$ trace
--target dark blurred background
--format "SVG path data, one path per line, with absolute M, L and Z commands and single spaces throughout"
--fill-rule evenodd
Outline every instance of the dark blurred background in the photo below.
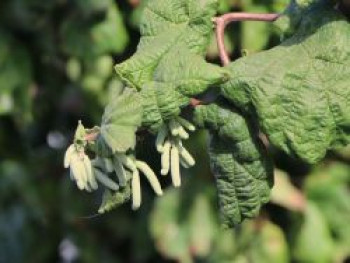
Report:
M 82 120 L 85 126 L 91 127 L 99 123 L 110 93 L 121 84 L 113 72 L 113 65 L 126 59 L 135 51 L 139 38 L 138 26 L 141 12 L 147 0 L 0 0 L 0 262 L 29 262 L 33 263 L 50 262 L 184 262 L 243 262 L 277 262 L 345 262 L 350 254 L 350 149 L 330 152 L 324 162 L 315 167 L 291 159 L 275 149 L 269 149 L 276 161 L 276 183 L 270 203 L 264 207 L 258 219 L 247 221 L 235 229 L 225 230 L 220 228 L 214 181 L 209 169 L 208 158 L 205 152 L 207 140 L 205 132 L 198 131 L 187 145 L 196 158 L 197 165 L 188 171 L 183 171 L 184 185 L 180 190 L 174 190 L 166 179 L 163 185 L 168 186 L 164 197 L 154 200 L 154 195 L 146 182 L 143 186 L 143 203 L 140 211 L 132 212 L 128 203 L 105 215 L 96 215 L 101 199 L 101 192 L 90 194 L 78 191 L 62 164 L 63 154 L 72 139 L 78 120 Z M 270 24 L 254 22 L 230 25 L 226 33 L 226 44 L 233 58 L 267 49 L 279 43 L 279 37 Z M 220 12 L 240 11 L 269 13 L 283 11 L 289 0 L 220 0 Z M 137 158 L 148 161 L 156 172 L 160 170 L 159 157 L 153 147 L 153 135 L 143 133 L 138 140 Z M 220 63 L 214 39 L 208 51 L 208 61 Z

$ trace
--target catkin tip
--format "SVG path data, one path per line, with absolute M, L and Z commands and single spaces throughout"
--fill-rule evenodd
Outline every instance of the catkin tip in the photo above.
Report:
M 165 148 L 161 145 L 159 145 L 158 147 L 157 145 L 157 150 L 159 153 L 163 153 L 164 149 Z
M 140 207 L 139 205 L 132 205 L 132 209 L 133 211 L 137 211 Z

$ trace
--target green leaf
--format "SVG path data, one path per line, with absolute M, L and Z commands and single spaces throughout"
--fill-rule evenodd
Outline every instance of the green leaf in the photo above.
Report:
M 107 189 L 105 190 L 102 198 L 102 202 L 99 208 L 98 212 L 101 214 L 110 211 L 115 208 L 123 204 L 129 200 L 131 196 L 131 192 L 130 185 L 129 183 L 128 185 L 122 188 L 117 192 L 113 192 Z
M 297 32 L 292 37 L 273 49 L 240 59 L 229 66 L 231 73 L 231 80 L 221 87 L 223 95 L 242 110 L 258 117 L 261 128 L 268 136 L 271 143 L 291 155 L 299 157 L 307 162 L 314 163 L 324 157 L 327 149 L 348 144 L 350 140 L 349 134 L 350 122 L 349 86 L 350 64 L 350 27 L 348 22 L 339 12 L 326 6 L 322 6 L 306 14 Z
M 212 104 L 208 106 L 200 106 L 196 108 L 196 123 L 202 127 L 208 128 L 210 133 L 210 156 L 212 168 L 216 179 L 222 220 L 223 224 L 228 227 L 232 227 L 246 218 L 251 218 L 257 216 L 261 206 L 269 200 L 270 189 L 273 184 L 273 179 L 272 166 L 266 152 L 255 131 L 241 115 L 222 106 Z
M 128 60 L 116 66 L 117 73 L 124 82 L 129 86 L 134 88 L 141 89 L 144 84 L 151 81 L 164 82 L 173 85 L 186 95 L 191 95 L 201 93 L 210 85 L 221 83 L 227 78 L 227 74 L 225 70 L 219 67 L 207 63 L 203 58 L 209 44 L 213 26 L 211 19 L 215 15 L 217 7 L 217 0 L 205 0 L 201 1 L 193 0 L 166 0 L 162 1 L 154 0 L 149 0 L 143 11 L 143 17 L 140 28 L 142 37 L 138 46 L 137 52 Z
M 337 248 L 341 250 L 340 254 L 345 258 L 350 254 L 350 194 L 348 186 L 346 184 L 349 177 L 349 166 L 339 163 L 333 163 L 327 166 L 321 164 L 312 174 L 307 177 L 305 189 L 308 199 L 314 201 L 327 222 L 335 237 L 337 244 L 338 242 Z
M 191 246 L 191 252 L 199 257 L 205 257 L 209 255 L 212 249 L 213 241 L 217 223 L 214 219 L 211 204 L 207 199 L 208 199 L 203 193 L 195 197 L 194 203 L 189 214 L 189 219 L 190 227 L 189 227 Z
M 125 152 L 129 149 L 134 148 L 136 141 L 136 137 L 135 133 L 137 129 L 141 124 L 142 116 L 142 106 L 140 94 L 129 89 L 124 91 L 122 95 L 116 97 L 108 104 L 102 117 L 101 132 L 103 139 L 113 152 Z
M 250 258 L 254 258 L 253 262 L 270 263 L 285 263 L 290 262 L 289 251 L 287 242 L 282 229 L 278 226 L 268 221 L 263 223 L 258 235 L 253 242 L 253 246 L 250 252 L 252 254 Z
M 313 202 L 310 202 L 307 207 L 305 215 L 304 221 L 297 235 L 295 242 L 295 246 L 293 252 L 295 259 L 299 262 L 321 262 L 319 263 L 334 262 L 334 243 L 330 232 L 327 224 L 323 216 L 317 207 Z
M 189 248 L 190 247 L 189 230 L 187 219 L 179 222 L 178 218 L 181 212 L 181 197 L 180 192 L 172 189 L 167 191 L 162 198 L 157 200 L 154 208 L 150 216 L 150 224 L 149 228 L 152 236 L 156 241 L 155 243 L 158 250 L 169 258 L 174 259 L 181 260 L 181 262 L 192 262 L 190 261 L 185 261 L 185 259 L 191 258 Z
M 159 62 L 157 70 L 154 73 L 154 79 L 160 82 L 172 85 L 182 94 L 190 97 L 202 93 L 210 86 L 217 84 L 220 84 L 229 79 L 229 73 L 224 69 L 212 64 L 206 62 L 201 56 L 193 54 L 185 48 L 179 48 L 180 49 L 175 49 L 170 52 Z
M 149 127 L 151 131 L 156 131 L 163 125 L 165 121 L 169 120 L 180 114 L 180 108 L 185 105 L 188 104 L 189 100 L 181 95 L 173 86 L 161 83 L 151 82 L 144 86 L 140 93 L 142 98 L 143 108 L 143 116 L 142 123 L 144 127 Z

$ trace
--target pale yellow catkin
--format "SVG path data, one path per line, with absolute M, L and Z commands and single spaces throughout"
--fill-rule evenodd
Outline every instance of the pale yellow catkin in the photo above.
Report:
M 172 181 L 174 186 L 177 187 L 181 186 L 181 180 L 179 162 L 179 151 L 176 145 L 174 144 L 173 143 L 171 150 L 171 175 Z
M 191 154 L 187 151 L 184 147 L 180 146 L 180 155 L 182 158 L 190 167 L 195 165 L 195 161 Z
M 169 173 L 170 165 L 170 153 L 171 145 L 170 141 L 166 141 L 163 148 L 163 152 L 161 158 L 161 167 L 162 165 L 161 174 L 163 175 L 167 175 Z
M 135 170 L 132 175 L 132 185 L 131 183 L 132 190 L 132 208 L 133 210 L 137 210 L 140 207 L 141 203 L 141 193 L 140 178 L 138 170 Z
M 160 183 L 157 177 L 151 168 L 144 162 L 140 161 L 136 161 L 136 166 L 145 176 L 148 180 L 153 189 L 158 196 L 162 195 L 163 193 Z
M 181 166 L 187 169 L 191 167 L 180 155 L 180 162 Z
M 170 131 L 173 136 L 178 136 L 179 130 L 178 131 L 179 127 L 181 127 L 176 121 L 172 119 L 171 121 L 170 119 L 169 125 Z
M 181 139 L 187 140 L 189 137 L 189 135 L 181 125 L 178 130 L 178 134 Z
M 196 130 L 195 126 L 185 119 L 181 118 L 182 117 L 177 117 L 176 119 L 180 124 L 181 125 L 186 129 L 190 131 L 194 131 Z
M 133 159 L 129 157 L 124 154 L 118 154 L 117 156 L 124 166 L 132 172 L 136 169 L 136 166 Z
M 77 185 L 80 190 L 84 190 L 87 180 L 86 172 L 84 164 L 81 160 L 77 155 L 73 155 L 72 158 L 70 166 L 75 182 L 76 180 Z
M 65 153 L 64 160 L 64 166 L 65 168 L 69 168 L 71 160 L 71 158 L 75 151 L 76 151 L 75 148 L 74 144 L 71 144 L 68 148 Z
M 165 125 L 163 125 L 159 131 L 157 135 L 155 144 L 156 148 L 159 153 L 162 153 L 163 149 L 163 145 L 167 136 L 168 132 L 167 126 Z

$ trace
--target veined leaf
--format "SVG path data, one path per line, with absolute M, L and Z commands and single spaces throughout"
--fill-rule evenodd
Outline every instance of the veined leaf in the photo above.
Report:
M 291 155 L 297 156 L 310 163 L 315 163 L 325 156 L 327 149 L 350 143 L 349 129 L 350 125 L 350 44 L 350 24 L 339 12 L 327 6 L 318 6 L 305 15 L 298 30 L 292 37 L 273 49 L 240 59 L 229 66 L 231 73 L 231 80 L 221 87 L 223 95 L 241 109 L 258 117 L 262 129 L 268 136 L 271 143 Z
M 121 79 L 131 87 L 141 89 L 143 85 L 150 81 L 165 82 L 173 85 L 180 90 L 183 94 L 190 95 L 201 93 L 210 85 L 221 83 L 227 78 L 225 69 L 209 64 L 202 58 L 208 46 L 213 28 L 212 17 L 216 14 L 217 6 L 217 0 L 165 0 L 161 1 L 155 0 L 150 0 L 143 11 L 143 17 L 140 28 L 142 37 L 139 44 L 137 51 L 131 58 L 123 63 L 116 66 L 116 70 Z
M 180 108 L 185 105 L 189 102 L 188 98 L 181 95 L 173 86 L 161 83 L 151 82 L 144 86 L 140 93 L 142 98 L 143 110 L 143 115 L 142 122 L 144 126 L 149 127 L 152 131 L 156 131 L 163 125 L 165 120 L 166 121 L 171 119 L 180 114 Z
M 141 124 L 142 116 L 142 107 L 141 98 L 139 94 L 130 89 L 123 92 L 124 93 L 114 99 L 108 104 L 102 117 L 101 132 L 103 139 L 113 152 L 125 152 L 129 149 L 134 148 L 136 141 L 136 137 L 135 133 L 137 129 Z
M 270 190 L 273 184 L 273 179 L 272 166 L 269 160 L 262 144 L 259 140 L 256 131 L 253 130 L 242 116 L 235 112 L 220 106 L 212 104 L 208 106 L 201 106 L 196 108 L 196 121 L 198 125 L 209 129 L 210 135 L 210 156 L 212 168 L 216 179 L 219 199 L 219 204 L 221 211 L 222 221 L 225 226 L 231 227 L 241 222 L 243 219 L 255 217 L 258 213 L 262 204 L 268 202 Z

